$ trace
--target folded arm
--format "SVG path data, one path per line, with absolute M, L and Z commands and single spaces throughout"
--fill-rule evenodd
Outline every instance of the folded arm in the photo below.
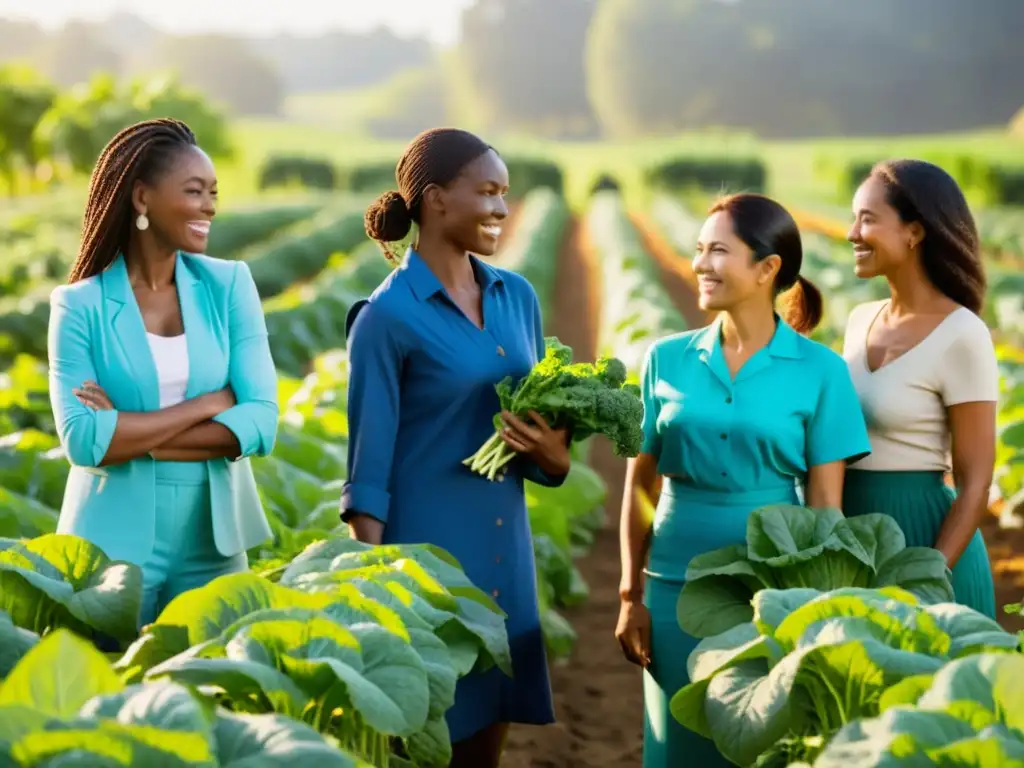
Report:
M 196 425 L 173 437 L 151 452 L 152 457 L 157 460 L 186 462 L 195 461 L 202 461 L 220 458 L 231 458 L 241 455 L 241 446 L 237 437 L 229 428 L 213 420 L 209 420 Z
M 119 464 L 141 457 L 191 427 L 216 415 L 215 402 L 207 398 L 198 398 L 157 412 L 127 412 L 114 409 L 96 410 L 83 403 L 74 391 L 97 377 L 91 354 L 89 328 L 81 312 L 71 305 L 61 290 L 52 293 L 48 337 L 49 385 L 51 405 L 60 441 L 71 463 L 80 466 L 97 467 Z

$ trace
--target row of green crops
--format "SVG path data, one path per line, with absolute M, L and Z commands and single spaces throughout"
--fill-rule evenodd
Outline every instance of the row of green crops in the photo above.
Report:
M 345 404 L 348 361 L 342 348 L 344 315 L 354 299 L 367 294 L 391 269 L 376 248 L 363 240 L 347 252 L 322 237 L 323 268 L 306 284 L 288 286 L 264 303 L 273 353 L 281 365 L 281 419 L 274 455 L 251 460 L 274 539 L 250 552 L 250 573 L 225 578 L 180 597 L 138 638 L 135 628 L 140 586 L 137 568 L 111 562 L 85 541 L 53 534 L 68 469 L 49 411 L 45 361 L 23 353 L 0 377 L 0 499 L 0 678 L 0 708 L 0 746 L 23 764 L 88 745 L 90 765 L 150 764 L 273 765 L 309 755 L 315 765 L 407 765 L 446 766 L 450 750 L 443 715 L 451 703 L 455 680 L 472 669 L 509 665 L 503 618 L 493 602 L 469 583 L 449 554 L 427 547 L 367 547 L 351 541 L 338 522 L 337 503 L 345 476 L 348 432 Z M 584 600 L 588 590 L 572 561 L 589 547 L 601 520 L 606 487 L 586 462 L 583 447 L 565 484 L 556 490 L 527 484 L 545 637 L 554 659 L 569 655 L 576 636 L 555 609 Z M 525 200 L 522 223 L 506 249 L 510 265 L 530 275 L 542 296 L 552 295 L 552 269 L 566 221 L 564 202 L 539 189 Z M 296 228 L 317 232 L 333 207 L 319 218 L 295 225 L 269 245 L 252 246 L 249 262 L 299 261 L 312 250 L 294 236 Z M 58 700 L 25 682 L 41 678 L 72 690 Z M 115 640 L 121 650 L 104 656 L 79 638 Z
M 448 553 L 426 545 L 371 547 L 338 535 L 311 544 L 272 579 L 251 573 L 226 576 L 179 596 L 138 636 L 136 624 L 142 599 L 142 574 L 138 566 L 108 560 L 97 548 L 77 537 L 51 534 L 27 540 L 0 539 L 0 752 L 19 765 L 35 765 L 52 756 L 88 758 L 88 765 L 277 765 L 308 755 L 331 765 L 355 765 L 357 758 L 373 766 L 446 766 L 452 756 L 444 714 L 453 703 L 456 680 L 473 670 L 496 667 L 513 674 L 501 610 L 468 579 Z M 99 637 L 119 648 L 105 656 L 82 640 Z
M 39 213 L 25 214 L 23 224 L 5 235 L 11 242 L 2 246 L 6 255 L 0 270 L 0 369 L 8 367 L 20 353 L 44 358 L 49 310 L 49 295 L 55 285 L 63 281 L 77 252 L 80 235 L 80 209 L 75 220 L 63 214 L 48 225 Z M 221 259 L 247 259 L 253 263 L 253 271 L 266 286 L 274 287 L 279 279 L 274 269 L 268 267 L 266 251 L 285 241 L 291 243 L 296 263 L 308 263 L 309 259 L 297 254 L 304 243 L 313 241 L 315 234 L 301 231 L 309 226 L 305 221 L 321 210 L 323 203 L 281 204 L 221 213 L 211 229 L 209 252 Z M 356 207 L 351 200 L 341 206 L 346 209 L 349 223 Z M 330 257 L 329 252 L 321 257 L 320 267 Z M 4 287 L 5 279 L 13 285 L 9 290 Z M 333 219 L 344 218 L 334 212 Z
M 526 490 L 536 561 L 539 604 L 544 635 L 551 657 L 559 661 L 568 657 L 576 640 L 575 631 L 556 609 L 578 605 L 588 597 L 589 589 L 572 560 L 589 550 L 596 532 L 603 524 L 606 486 L 594 470 L 586 464 L 588 452 L 586 443 L 574 446 L 573 467 L 563 487 L 552 489 L 528 483 Z M 535 289 L 544 317 L 550 317 L 554 308 L 558 256 L 566 234 L 570 213 L 564 198 L 548 187 L 535 187 L 520 202 L 513 239 L 503 248 L 498 261 L 501 266 L 523 275 Z
M 1006 525 L 1019 525 L 1024 518 L 1024 349 L 1004 347 L 997 350 L 1000 360 L 1001 376 L 1001 399 L 997 419 L 998 437 L 995 479 L 1001 498 L 1005 500 L 1002 522 Z
M 651 255 L 646 252 L 638 232 L 629 217 L 625 202 L 618 192 L 608 190 L 595 193 L 585 221 L 588 236 L 597 256 L 601 287 L 601 314 L 598 345 L 601 354 L 611 354 L 622 360 L 633 374 L 638 374 L 646 350 L 653 341 L 670 334 L 685 331 L 688 326 L 661 282 L 659 270 Z

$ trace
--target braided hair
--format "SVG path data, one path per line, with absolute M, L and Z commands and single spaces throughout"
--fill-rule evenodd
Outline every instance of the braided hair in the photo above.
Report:
M 456 179 L 466 166 L 494 148 L 476 136 L 464 130 L 449 128 L 438 128 L 425 131 L 414 138 L 404 151 L 396 167 L 398 190 L 385 192 L 367 208 L 364 218 L 365 231 L 370 238 L 379 243 L 387 259 L 398 263 L 398 256 L 389 244 L 400 241 L 408 235 L 414 222 L 420 225 L 421 205 L 425 190 L 431 185 L 446 186 Z
M 131 201 L 134 184 L 138 179 L 149 184 L 165 172 L 176 155 L 183 149 L 197 146 L 196 136 L 185 123 L 173 119 L 154 119 L 140 122 L 125 128 L 115 135 L 100 154 L 91 177 L 83 222 L 82 239 L 78 255 L 69 275 L 69 283 L 74 283 L 100 273 L 112 263 L 119 252 L 124 252 L 128 244 L 134 212 Z

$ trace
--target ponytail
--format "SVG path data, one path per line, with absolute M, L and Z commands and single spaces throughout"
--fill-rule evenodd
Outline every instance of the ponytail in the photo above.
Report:
M 823 298 L 821 292 L 813 283 L 802 276 L 798 275 L 795 283 L 791 289 L 785 292 L 784 299 L 784 320 L 797 332 L 806 335 L 813 331 L 821 322 L 823 315 Z

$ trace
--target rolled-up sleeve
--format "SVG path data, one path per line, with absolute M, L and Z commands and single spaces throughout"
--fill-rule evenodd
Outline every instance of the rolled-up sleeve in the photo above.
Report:
M 523 478 L 542 486 L 553 488 L 560 487 L 566 480 L 567 474 L 552 476 L 545 472 L 533 461 L 525 456 L 520 458 Z M 533 324 L 537 361 L 543 359 L 546 353 L 546 348 L 541 309 L 536 294 L 531 290 L 533 310 Z
M 81 309 L 74 306 L 64 287 L 60 287 L 51 292 L 48 337 L 49 395 L 57 432 L 62 446 L 71 464 L 86 467 L 96 467 L 100 465 L 108 450 L 116 429 L 118 410 L 94 410 L 81 403 L 72 391 L 90 380 L 97 381 L 98 377 L 92 359 L 88 324 Z
M 213 420 L 227 427 L 237 438 L 242 452 L 235 460 L 253 456 L 265 456 L 271 453 L 276 442 L 279 414 L 277 398 L 277 376 L 270 349 L 266 324 L 257 289 L 247 263 L 237 261 L 229 302 L 230 361 L 229 368 L 229 382 L 236 397 L 236 405 L 216 416 Z
M 347 522 L 353 514 L 366 514 L 386 524 L 390 505 L 390 482 L 399 423 L 400 383 L 404 352 L 395 323 L 375 304 L 362 300 L 350 310 L 348 342 L 349 375 L 347 397 L 349 429 L 348 456 L 348 479 L 343 486 L 340 504 L 342 522 Z

